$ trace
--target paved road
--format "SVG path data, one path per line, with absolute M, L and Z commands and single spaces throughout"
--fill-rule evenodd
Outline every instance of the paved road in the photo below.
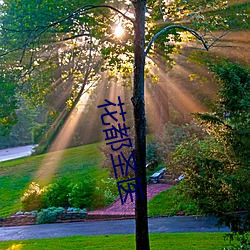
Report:
M 30 156 L 35 146 L 33 145 L 27 145 L 29 146 L 13 147 L 15 148 L 0 149 L 0 162 L 23 157 Z
M 4 227 L 0 228 L 0 241 L 29 239 L 40 238 L 49 238 L 64 237 L 78 235 L 84 235 L 88 236 L 93 235 L 127 234 L 135 234 L 135 219 L 129 219 L 127 220 L 112 220 L 106 221 L 84 222 L 71 223 L 53 224 L 12 227 Z M 149 230 L 151 233 L 155 232 L 159 233 L 168 232 L 227 232 L 229 231 L 227 227 L 223 227 L 219 229 L 215 226 L 216 222 L 215 218 L 206 218 L 191 216 L 190 217 L 185 216 L 181 217 L 149 218 Z

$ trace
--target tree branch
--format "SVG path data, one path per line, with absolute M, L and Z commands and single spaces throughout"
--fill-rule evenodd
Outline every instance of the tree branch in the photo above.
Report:
M 97 8 L 108 8 L 116 12 L 121 15 L 126 19 L 131 22 L 134 23 L 134 20 L 133 19 L 129 17 L 125 14 L 119 10 L 112 6 L 108 5 L 89 5 L 89 7 L 85 9 L 86 11 L 89 10 Z
M 48 29 L 56 25 L 60 24 L 69 19 L 77 15 L 83 13 L 81 12 L 88 11 L 93 9 L 102 8 L 108 8 L 116 12 L 121 15 L 126 19 L 133 23 L 134 23 L 134 19 L 130 18 L 125 14 L 119 10 L 112 6 L 108 5 L 84 5 L 73 12 L 67 16 L 63 18 L 48 25 L 37 26 L 33 29 L 20 30 L 5 28 L 7 27 L 2 26 L 2 29 L 7 31 L 16 32 L 34 32 L 38 31 L 42 29 Z
M 119 10 L 112 6 L 108 5 L 84 5 L 73 12 L 69 15 L 57 21 L 50 23 L 52 24 L 42 26 L 38 26 L 33 29 L 21 30 L 10 29 L 3 26 L 1 28 L 6 31 L 15 32 L 27 32 L 31 33 L 34 32 L 38 32 L 38 34 L 35 34 L 32 39 L 31 39 L 27 42 L 21 46 L 17 48 L 13 49 L 9 51 L 6 51 L 0 54 L 0 57 L 19 50 L 23 50 L 26 49 L 27 46 L 33 42 L 46 31 L 50 28 L 62 23 L 67 20 L 77 15 L 83 13 L 81 12 L 88 11 L 93 9 L 102 8 L 108 8 L 116 12 L 121 15 L 126 19 L 133 23 L 134 23 L 134 20 Z
M 181 29 L 189 32 L 194 36 L 200 41 L 201 41 L 203 45 L 207 51 L 210 49 L 211 45 L 209 47 L 206 43 L 206 42 L 202 36 L 196 31 L 189 28 L 185 26 L 179 25 L 171 25 L 166 27 L 156 34 L 153 37 L 150 41 L 145 51 L 145 55 L 146 57 L 152 45 L 158 37 L 166 32 L 167 32 L 172 29 Z
M 218 41 L 223 37 L 231 31 L 228 31 L 224 33 L 220 36 L 216 38 L 215 36 L 215 40 L 209 45 L 209 49 L 211 47 Z
M 125 14 L 119 10 L 112 6 L 108 5 L 84 5 L 64 18 L 61 19 L 57 21 L 53 22 L 49 25 L 45 26 L 38 26 L 41 28 L 45 28 L 47 29 L 56 25 L 60 24 L 65 21 L 77 15 L 83 13 L 81 12 L 88 11 L 93 9 L 102 8 L 108 8 L 116 12 L 121 15 L 126 19 L 133 23 L 134 23 L 133 19 L 130 18 Z

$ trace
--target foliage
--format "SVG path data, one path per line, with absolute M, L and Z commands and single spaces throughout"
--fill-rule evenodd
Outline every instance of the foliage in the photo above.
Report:
M 34 182 L 32 182 L 29 186 L 28 190 L 24 193 L 22 197 L 21 196 L 22 207 L 24 211 L 28 211 L 39 210 L 43 205 L 43 199 L 44 189 L 40 187 L 40 186 L 38 183 Z
M 46 123 L 42 123 L 37 125 L 32 129 L 33 139 L 33 143 L 38 144 L 40 141 L 42 137 L 46 132 L 46 129 L 48 129 L 48 124 Z
M 250 28 L 249 21 L 250 16 L 249 13 L 250 4 L 249 2 L 245 2 L 245 3 L 234 4 L 230 6 L 223 11 L 219 10 L 216 10 L 210 13 L 211 17 L 219 14 L 225 21 L 226 19 L 226 25 L 224 26 L 224 30 L 225 28 L 231 30 L 237 30 L 246 29 L 246 30 Z
M 15 88 L 18 88 L 20 95 L 37 106 L 45 102 L 61 111 L 72 108 L 78 101 L 84 90 L 96 84 L 100 78 L 100 70 L 110 70 L 110 75 L 117 79 L 121 75 L 125 85 L 131 85 L 131 76 L 133 69 L 133 43 L 134 27 L 129 18 L 134 15 L 131 1 L 117 1 L 113 2 L 101 0 L 87 1 L 83 8 L 82 1 L 69 2 L 64 0 L 56 1 L 41 1 L 37 2 L 5 0 L 0 6 L 1 10 L 1 40 L 0 45 L 1 67 L 13 72 L 15 80 Z M 228 10 L 227 1 L 180 1 L 162 1 L 147 1 L 148 13 L 146 31 L 146 42 L 148 43 L 151 38 L 164 27 L 184 21 L 190 27 L 207 32 L 212 29 L 228 28 L 231 24 L 226 21 L 236 12 Z M 173 40 L 177 42 L 183 39 L 179 30 L 173 29 L 155 41 L 155 45 L 150 52 L 157 52 L 164 58 L 168 65 L 173 64 L 171 55 L 179 45 L 173 43 Z M 97 5 L 107 3 L 118 10 L 127 9 L 124 16 L 118 14 L 109 8 L 94 8 L 91 4 Z M 126 34 L 119 39 L 113 35 L 113 29 L 118 23 L 124 26 Z M 247 5 L 234 10 L 246 19 Z M 54 103 L 58 99 L 62 100 L 60 105 Z M 244 18 L 236 18 L 241 20 Z
M 43 198 L 44 200 L 45 207 L 49 207 L 53 206 L 60 207 L 68 207 L 69 205 L 69 200 L 68 202 L 69 196 L 68 198 L 71 189 L 70 184 L 71 184 L 69 180 L 67 178 L 63 177 L 49 185 L 45 187 L 45 190 Z
M 193 200 L 198 206 L 200 210 L 206 214 L 214 215 L 218 217 L 220 222 L 224 223 L 234 231 L 241 233 L 249 229 L 250 191 L 249 173 L 250 159 L 249 143 L 250 133 L 250 118 L 249 114 L 250 106 L 250 77 L 249 70 L 239 65 L 228 62 L 214 65 L 210 63 L 210 68 L 215 72 L 218 77 L 222 87 L 220 91 L 215 111 L 214 113 L 198 114 L 196 116 L 198 123 L 210 134 L 202 140 L 195 137 L 190 140 L 183 142 L 172 155 L 170 160 L 169 167 L 173 173 L 179 174 L 182 173 L 186 175 L 180 188 L 181 192 L 185 193 L 187 198 Z M 240 211 L 246 212 L 241 215 Z
M 45 209 L 43 209 L 37 213 L 36 222 L 36 224 L 43 224 L 55 222 L 59 213 L 64 212 L 64 208 L 60 207 L 49 207 Z
M 96 184 L 93 196 L 93 205 L 95 209 L 96 209 L 107 206 L 108 205 L 115 201 L 119 195 L 117 186 L 116 181 L 115 179 L 111 178 L 107 178 L 106 180 L 102 179 L 98 182 Z
M 176 147 L 184 140 L 190 137 L 195 134 L 201 138 L 206 134 L 193 122 L 183 125 L 177 125 L 170 123 L 165 124 L 163 131 L 156 133 L 150 137 L 147 143 L 147 161 L 152 169 L 148 170 L 153 170 L 160 164 L 165 163 L 167 157 L 171 152 L 175 151 Z
M 87 212 L 85 208 L 83 209 L 71 207 L 68 207 L 67 210 L 67 212 L 77 212 L 86 213 Z
M 115 180 L 110 178 L 106 179 L 102 179 L 98 182 L 96 187 L 95 184 L 96 181 L 90 178 L 90 176 L 85 175 L 85 179 L 77 182 L 73 182 L 64 177 L 46 186 L 42 190 L 38 183 L 31 183 L 28 190 L 26 191 L 21 199 L 23 206 L 24 211 L 40 210 L 41 208 L 58 207 L 67 207 L 71 206 L 78 209 L 83 208 L 99 208 L 111 203 L 117 198 L 118 194 L 117 188 Z M 46 214 L 42 216 L 47 216 L 47 210 L 45 210 Z
M 12 161 L 1 162 L 0 175 L 0 217 L 8 216 L 16 211 L 21 210 L 21 204 L 20 197 L 22 197 L 28 186 L 32 181 L 39 182 L 39 178 L 35 177 L 37 172 L 44 161 L 47 161 L 47 156 L 55 158 L 58 157 L 58 152 L 48 154 L 45 154 L 37 156 L 32 156 L 25 158 L 12 160 Z M 94 180 L 99 179 L 106 179 L 108 174 L 104 169 L 100 170 L 98 166 L 101 164 L 102 156 L 96 147 L 101 144 L 97 144 L 91 144 L 80 147 L 70 149 L 63 151 L 63 157 L 59 163 L 56 172 L 50 177 L 54 180 L 64 177 L 70 180 L 70 182 L 76 183 L 81 180 L 84 175 L 91 175 Z M 50 183 L 51 179 L 49 178 L 44 181 Z
M 112 151 L 111 147 L 104 144 L 103 146 L 98 147 L 100 151 L 103 155 L 103 159 L 102 164 L 100 167 L 108 170 L 111 178 L 116 178 L 115 173 L 116 170 L 117 178 L 123 178 L 121 177 L 127 178 L 131 177 L 131 179 L 134 175 L 134 170 L 128 166 L 126 170 L 126 164 L 125 161 L 121 155 L 121 152 L 122 152 L 127 161 L 130 157 L 130 161 L 129 161 L 132 166 L 136 166 L 134 164 L 132 153 L 133 153 L 133 148 L 131 147 L 122 147 L 122 151 Z M 123 170 L 123 175 L 120 167 L 116 167 L 114 171 L 111 155 L 113 156 L 114 164 L 118 165 L 119 161 L 118 162 L 119 157 L 121 158 L 121 162 L 125 164 L 122 166 Z M 132 145 L 134 145 L 133 142 L 133 137 L 130 136 Z M 126 172 L 127 170 L 127 175 L 126 177 Z
M 70 205 L 74 207 L 81 208 L 90 208 L 93 206 L 92 199 L 93 194 L 94 190 L 94 185 L 93 181 L 89 178 L 87 178 L 85 177 L 82 181 L 72 185 L 72 188 L 68 195 L 69 196 L 68 200 Z
M 250 244 L 249 235 L 246 233 L 242 234 L 236 233 L 228 233 L 227 235 L 226 233 L 225 239 L 228 239 L 230 243 L 230 245 L 232 246 L 223 248 L 223 250 L 249 250 L 250 248 Z M 234 240 L 235 241 L 236 239 L 237 243 L 235 244 Z
M 212 137 L 207 137 L 203 140 L 199 140 L 198 138 L 194 138 L 188 141 L 184 142 L 178 147 L 177 151 L 172 154 L 172 157 L 168 167 L 176 178 L 178 176 L 183 173 L 185 176 L 183 183 L 178 189 L 180 193 L 184 193 L 193 200 L 194 200 L 201 210 L 209 214 L 213 214 L 215 211 L 219 213 L 223 211 L 229 212 L 233 209 L 237 209 L 236 205 L 240 207 L 239 201 L 236 200 L 238 196 L 236 192 L 232 190 L 232 184 L 235 180 L 231 174 L 230 176 L 231 169 L 226 170 L 221 162 L 222 159 L 226 160 L 223 150 L 223 146 Z
M 22 102 L 21 106 L 17 111 L 16 109 L 17 119 L 17 123 L 12 126 L 11 131 L 8 135 L 2 136 L 0 136 L 0 148 L 4 148 L 20 146 L 26 145 L 37 144 L 37 141 L 34 141 L 33 130 L 34 127 L 36 127 L 38 122 L 43 121 L 43 109 L 37 109 L 30 106 L 25 103 L 24 100 L 19 100 L 19 102 Z
M 18 102 L 16 92 L 16 87 L 11 80 L 6 77 L 2 74 L 0 78 L 0 98 L 1 102 L 0 103 L 0 136 L 6 135 L 10 133 L 11 129 L 11 128 L 17 121 L 17 117 L 16 110 L 18 106 Z

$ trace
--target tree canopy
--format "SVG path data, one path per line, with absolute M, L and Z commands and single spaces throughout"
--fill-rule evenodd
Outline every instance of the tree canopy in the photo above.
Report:
M 108 69 L 112 76 L 122 75 L 126 84 L 132 81 L 133 63 L 133 34 L 134 8 L 130 1 L 106 1 L 102 0 L 86 1 L 82 7 L 82 1 L 40 1 L 23 1 L 4 0 L 1 6 L 1 39 L 0 43 L 1 67 L 8 65 L 9 70 L 15 69 L 15 89 L 19 91 L 23 97 L 34 104 L 39 105 L 50 100 L 49 95 L 54 99 L 62 99 L 60 109 L 61 110 L 71 106 L 80 99 L 76 97 L 81 95 L 86 88 L 97 83 L 101 71 Z M 220 14 L 229 11 L 227 1 L 162 1 L 147 1 L 146 26 L 146 46 L 151 41 L 155 34 L 164 28 L 175 24 L 177 29 L 171 29 L 158 37 L 154 42 L 154 46 L 148 48 L 149 58 L 158 54 L 171 64 L 172 59 L 171 54 L 177 45 L 171 41 L 180 41 L 184 39 L 177 27 L 184 24 L 191 29 L 199 30 L 204 41 L 209 47 L 209 40 L 205 40 L 205 36 L 212 30 L 230 29 L 230 19 L 232 15 L 244 15 L 245 21 L 241 22 L 242 28 L 247 21 L 247 14 L 241 10 L 237 13 L 224 16 Z M 127 31 L 119 40 L 114 34 L 114 29 L 119 24 Z M 67 95 L 62 95 L 62 88 L 67 89 Z M 228 3 L 233 6 L 234 1 Z

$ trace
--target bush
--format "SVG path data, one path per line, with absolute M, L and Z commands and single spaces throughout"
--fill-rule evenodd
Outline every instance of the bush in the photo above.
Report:
M 195 133 L 199 138 L 203 138 L 205 134 L 194 122 L 184 125 L 177 125 L 169 123 L 165 124 L 164 130 L 161 132 L 156 134 L 148 140 L 147 147 L 147 161 L 151 166 L 149 170 L 155 170 L 159 164 L 165 163 L 168 155 L 176 150 L 176 148 L 180 143 L 186 139 L 192 137 Z
M 43 135 L 45 134 L 48 127 L 48 124 L 47 123 L 43 123 L 41 124 L 37 124 L 32 130 L 32 137 L 33 137 L 32 139 L 34 144 L 38 144 L 40 141 Z
M 236 211 L 242 211 L 247 210 L 247 204 L 246 200 L 241 198 L 247 196 L 247 180 L 241 184 L 235 168 L 234 169 L 228 164 L 228 160 L 231 154 L 225 154 L 224 145 L 216 140 L 212 135 L 202 140 L 195 138 L 184 143 L 179 146 L 177 151 L 172 154 L 172 158 L 169 159 L 168 166 L 169 171 L 176 177 L 181 174 L 185 175 L 182 184 L 179 188 L 180 193 L 184 193 L 187 200 L 190 199 L 195 202 L 203 213 L 212 215 L 221 216 Z
M 98 208 L 100 208 L 110 204 L 114 201 L 116 200 L 119 195 L 118 188 L 117 189 L 116 179 L 111 178 L 107 178 L 106 180 L 103 179 L 99 181 L 96 185 L 93 196 L 93 205 L 95 209 Z
M 45 207 L 57 206 L 55 207 L 68 207 L 69 205 L 69 201 L 68 201 L 70 190 L 71 192 L 71 185 L 69 180 L 65 178 L 62 178 L 49 185 L 45 188 L 44 197 L 43 196 Z
M 121 155 L 119 150 L 117 151 L 113 151 L 110 146 L 108 146 L 104 144 L 103 146 L 99 147 L 100 152 L 104 155 L 101 167 L 102 168 L 108 169 L 110 177 L 115 178 L 116 178 L 112 161 L 111 157 L 111 153 L 112 154 L 115 164 L 118 164 L 118 156 L 120 156 L 123 163 L 126 163 Z M 126 174 L 126 168 L 127 167 L 123 166 L 123 170 L 124 174 L 122 174 L 121 168 L 117 167 L 116 169 L 116 173 L 118 178 L 123 177 L 127 178 L 125 177 L 133 178 L 135 174 L 135 172 L 132 168 L 128 167 L 127 172 L 127 177 Z M 133 149 L 132 147 L 122 147 L 122 153 L 127 160 L 128 160 L 132 153 Z M 134 167 L 134 164 L 132 156 L 129 163 Z M 131 138 L 132 145 L 134 145 L 133 138 L 132 136 L 129 136 L 130 140 Z
M 44 204 L 43 201 L 43 195 L 45 190 L 39 186 L 39 184 L 35 182 L 32 182 L 29 186 L 28 190 L 27 190 L 21 198 L 22 205 L 22 209 L 25 211 L 29 211 L 38 210 L 42 208 Z
M 226 233 L 225 239 L 228 239 L 230 243 L 231 246 L 229 247 L 223 248 L 223 250 L 250 250 L 250 241 L 247 233 L 242 234 L 236 233 L 228 233 L 227 235 Z M 235 244 L 233 244 L 233 240 L 234 242 L 236 239 L 237 243 Z
M 95 181 L 91 180 L 91 177 L 85 176 L 85 180 L 75 183 L 70 182 L 67 178 L 62 178 L 51 184 L 50 184 L 42 189 L 40 187 L 37 183 L 31 183 L 28 190 L 25 193 L 21 199 L 23 204 L 23 210 L 26 211 L 39 210 L 43 208 L 54 207 L 62 207 L 66 208 L 71 206 L 75 208 L 86 208 L 90 209 L 103 207 L 113 202 L 119 195 L 117 187 L 116 180 L 112 178 L 102 179 L 96 185 Z M 53 217 L 53 213 L 49 213 L 49 217 Z
M 46 209 L 43 209 L 39 212 L 38 212 L 36 220 L 36 224 L 43 224 L 55 222 L 57 218 L 58 214 L 64 212 L 64 208 L 60 207 L 50 207 Z
M 155 170 L 155 169 L 158 165 L 160 161 L 160 158 L 158 152 L 158 142 L 157 144 L 156 140 L 150 139 L 149 140 L 147 144 L 146 152 L 147 164 L 148 164 L 147 169 L 151 171 Z
M 67 208 L 67 210 L 68 214 L 70 212 L 86 213 L 87 213 L 86 209 L 84 208 L 82 209 L 78 208 L 71 207 Z
M 68 200 L 70 205 L 74 207 L 81 208 L 83 208 L 88 207 L 88 208 L 92 207 L 92 197 L 94 190 L 94 186 L 93 182 L 88 180 L 89 179 L 86 179 L 73 185 L 71 191 L 70 191 Z

